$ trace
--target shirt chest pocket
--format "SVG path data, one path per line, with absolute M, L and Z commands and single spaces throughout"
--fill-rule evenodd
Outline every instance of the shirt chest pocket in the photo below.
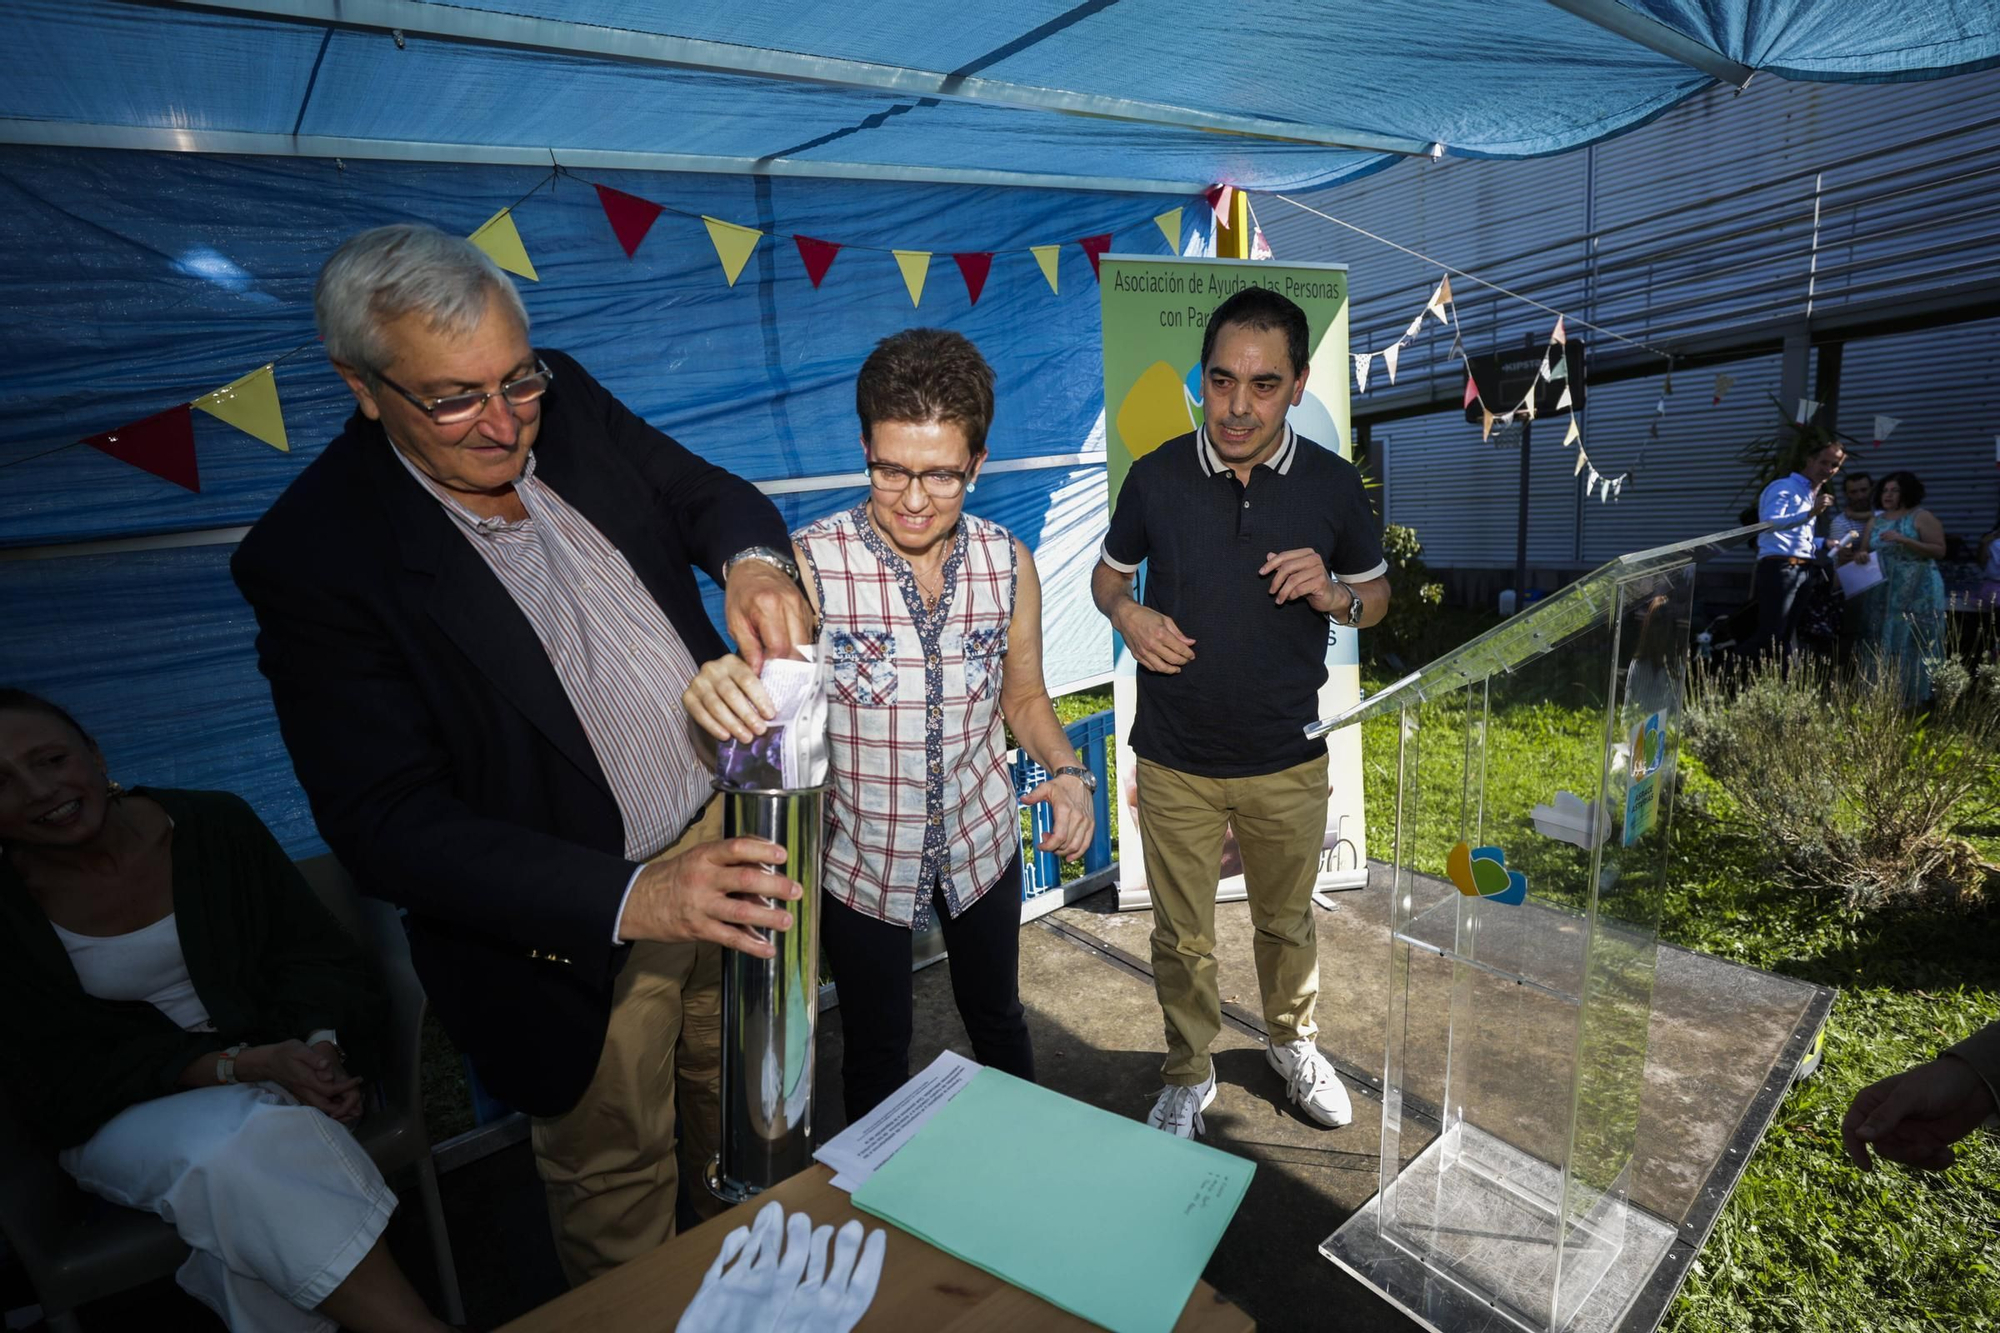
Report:
M 1000 685 L 1004 659 L 1008 648 L 1007 627 L 1003 625 L 966 631 L 963 638 L 963 656 L 967 700 L 972 703 L 984 698 Z
M 896 637 L 894 629 L 832 630 L 829 635 L 835 693 L 843 702 L 860 707 L 881 707 L 895 704 L 898 692 L 898 674 L 895 662 Z

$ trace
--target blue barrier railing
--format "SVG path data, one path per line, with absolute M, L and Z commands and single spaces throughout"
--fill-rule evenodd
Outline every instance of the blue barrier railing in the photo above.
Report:
M 1110 821 L 1112 786 L 1109 758 L 1115 727 L 1113 710 L 1105 709 L 1080 719 L 1064 728 L 1068 739 L 1098 782 L 1094 800 L 1094 836 L 1082 862 L 1085 876 L 1108 870 L 1113 863 Z M 1035 850 L 1035 842 L 1048 832 L 1052 813 L 1046 804 L 1029 807 L 1024 834 L 1023 900 L 1029 900 L 1062 887 L 1060 863 L 1053 854 Z M 1017 796 L 1024 796 L 1047 777 L 1046 770 L 1025 755 L 1018 753 L 1012 769 Z

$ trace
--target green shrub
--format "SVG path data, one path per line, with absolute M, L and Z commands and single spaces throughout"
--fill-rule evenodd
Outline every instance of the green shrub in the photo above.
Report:
M 1382 541 L 1392 593 L 1386 617 L 1363 637 L 1363 651 L 1371 661 L 1387 663 L 1400 669 L 1420 664 L 1440 652 L 1438 611 L 1443 599 L 1443 584 L 1429 579 L 1429 572 L 1421 558 L 1423 548 L 1413 528 L 1389 523 L 1384 529 Z
M 1975 897 L 1984 891 L 1989 868 L 1956 830 L 1990 821 L 1996 809 L 1993 778 L 2000 733 L 2000 667 L 1984 662 L 1974 672 L 1954 657 L 1933 664 L 1934 704 L 1927 710 L 1907 709 L 1894 671 L 1866 670 L 1844 675 L 1811 658 L 1795 658 L 1788 669 L 1770 657 L 1735 673 L 1699 672 L 1691 684 L 1686 717 L 1686 744 L 1729 799 L 1727 810 L 1711 811 L 1749 835 L 1802 886 L 1839 891 L 1851 911 L 1894 899 Z

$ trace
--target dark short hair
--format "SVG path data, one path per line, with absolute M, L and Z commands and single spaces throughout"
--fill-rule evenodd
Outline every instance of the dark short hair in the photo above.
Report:
M 1922 504 L 1926 494 L 1926 489 L 1920 478 L 1912 470 L 1897 470 L 1886 475 L 1876 484 L 1873 499 L 1879 508 L 1883 488 L 1891 481 L 1898 483 L 1900 493 L 1899 497 L 1904 508 L 1914 508 Z
M 1222 327 L 1229 325 L 1239 325 L 1261 332 L 1279 330 L 1284 333 L 1294 376 L 1302 374 L 1308 365 L 1310 354 L 1310 336 L 1305 312 L 1294 301 L 1266 288 L 1251 286 L 1230 296 L 1211 315 L 1205 328 L 1200 365 L 1205 371 Z
M 1850 486 L 1857 482 L 1871 483 L 1871 494 L 1873 478 L 1871 474 L 1865 471 L 1844 473 L 1840 481 L 1843 487 Z
M 994 411 L 994 373 L 974 344 L 960 333 L 937 328 L 914 328 L 883 338 L 861 367 L 856 384 L 856 406 L 864 442 L 871 440 L 874 425 L 886 422 L 914 423 L 947 422 L 960 427 L 975 458 L 983 452 Z
M 51 701 L 22 689 L 10 687 L 0 687 L 0 712 L 17 711 L 36 713 L 55 719 L 73 731 L 86 746 L 95 747 L 94 740 L 67 711 Z

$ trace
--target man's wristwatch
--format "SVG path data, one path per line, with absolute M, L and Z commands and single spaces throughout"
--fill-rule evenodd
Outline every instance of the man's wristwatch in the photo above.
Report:
M 1072 776 L 1078 778 L 1089 792 L 1094 794 L 1097 789 L 1097 781 L 1093 772 L 1084 766 L 1068 765 L 1056 769 L 1051 775 L 1051 780 L 1063 776 Z
M 1358 627 L 1362 616 L 1364 607 L 1363 600 L 1353 586 L 1345 583 L 1336 576 L 1329 575 L 1332 585 L 1338 588 L 1344 588 L 1350 596 L 1350 605 L 1345 617 L 1333 616 L 1337 622 L 1350 627 Z
M 766 546 L 751 546 L 730 557 L 723 566 L 723 580 L 725 585 L 736 566 L 746 561 L 752 561 L 772 566 L 796 582 L 800 576 L 798 566 L 791 556 Z

